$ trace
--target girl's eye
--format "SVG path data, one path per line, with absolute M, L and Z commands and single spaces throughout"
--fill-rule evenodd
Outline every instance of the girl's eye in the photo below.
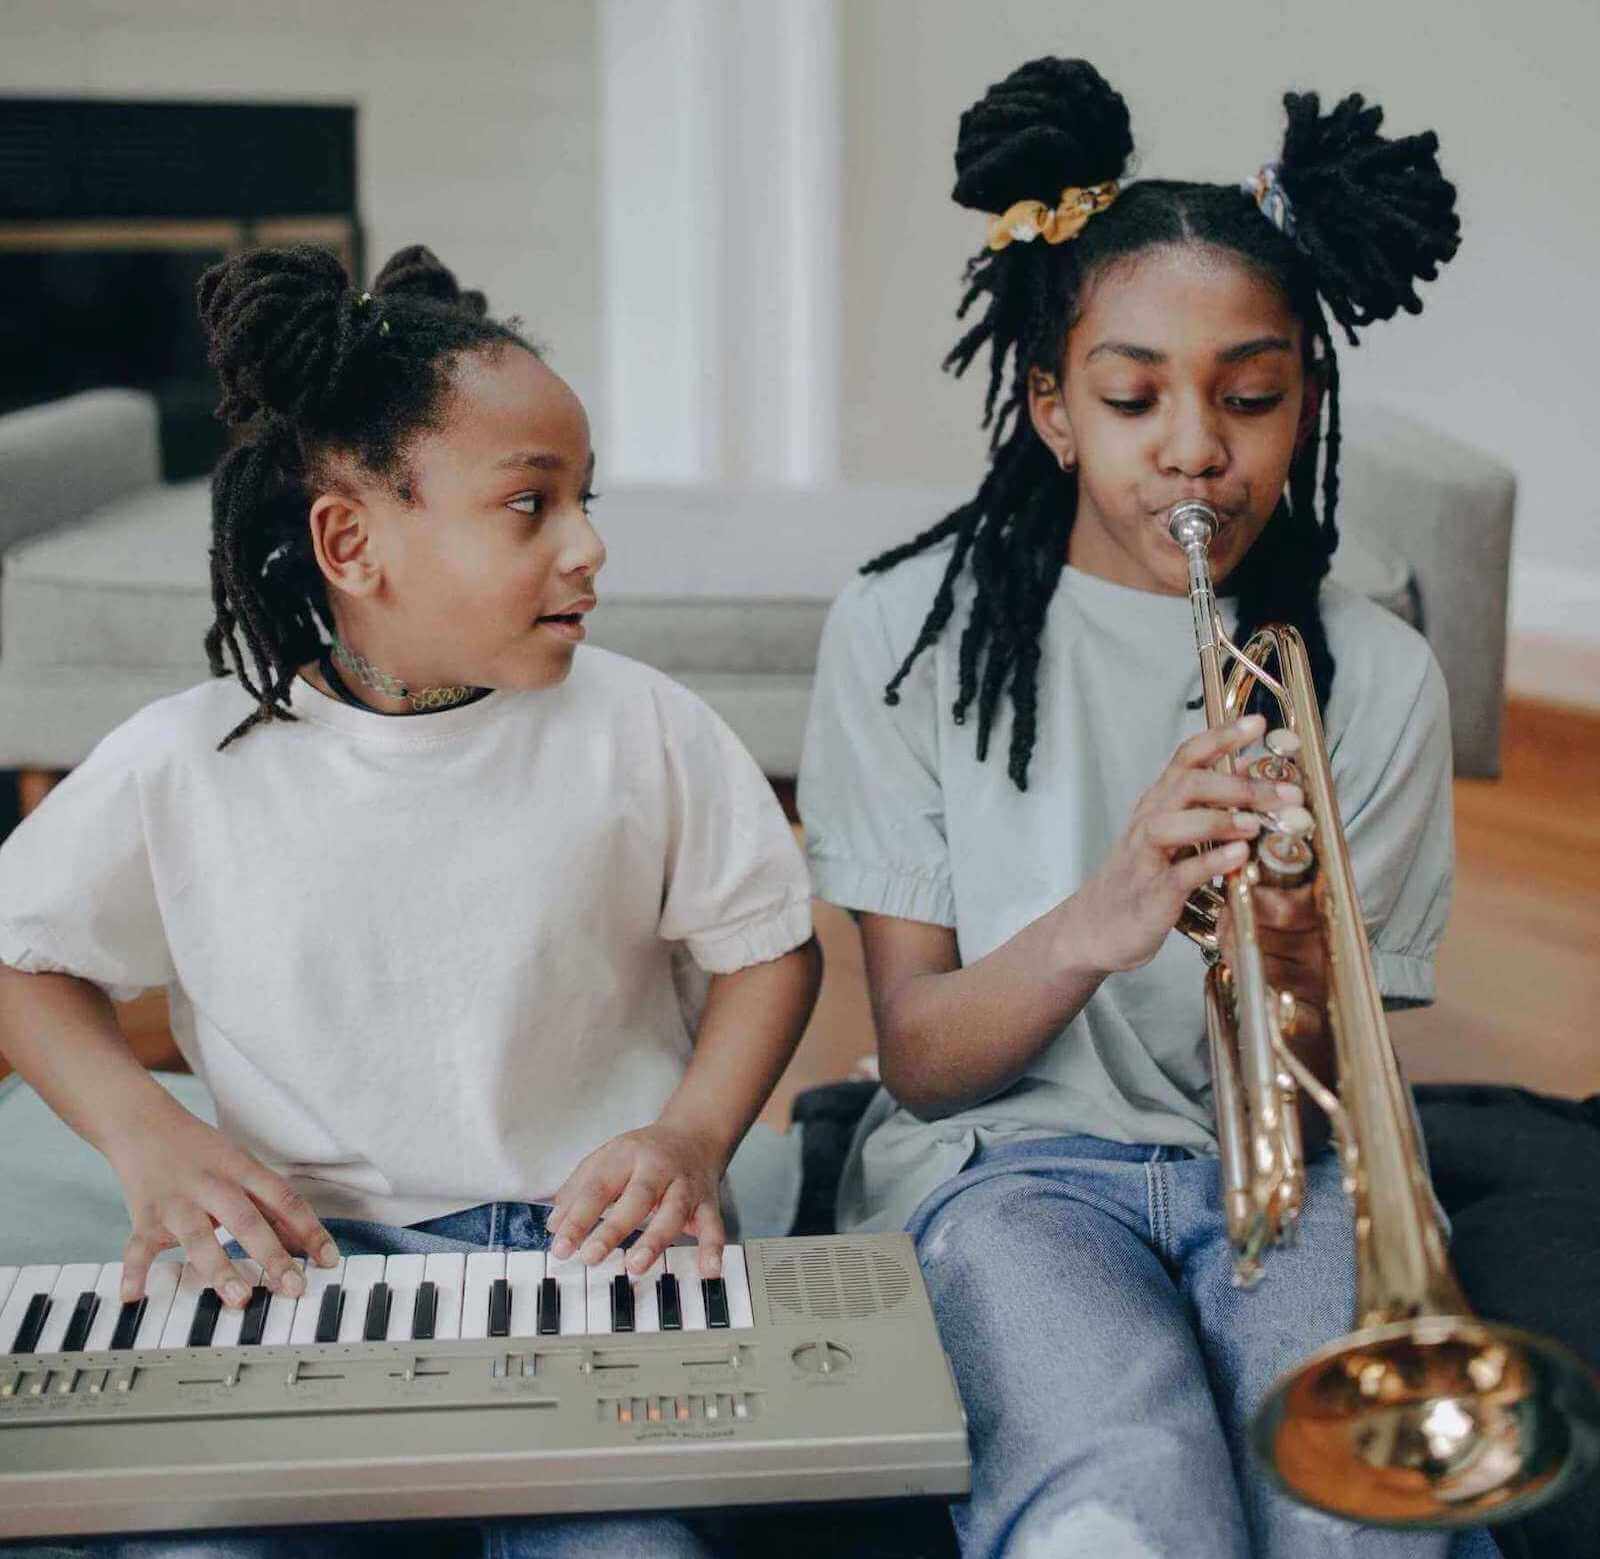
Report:
M 1154 403 L 1148 398 L 1125 400 L 1105 399 L 1104 403 L 1121 414 L 1130 416 L 1137 415 L 1149 409 Z
M 539 493 L 524 493 L 508 501 L 508 506 L 520 513 L 531 516 L 539 513 L 543 505 L 543 495 Z
M 1281 392 L 1258 397 L 1231 397 L 1227 402 L 1232 409 L 1248 415 L 1260 415 L 1271 411 L 1281 404 L 1285 397 Z
M 588 514 L 592 505 L 602 496 L 593 490 L 587 490 L 580 495 L 580 500 L 584 513 Z

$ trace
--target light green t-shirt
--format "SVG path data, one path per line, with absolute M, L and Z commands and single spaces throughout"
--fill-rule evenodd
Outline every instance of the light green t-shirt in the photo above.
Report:
M 1180 740 L 1204 726 L 1191 611 L 1187 598 L 1135 590 L 1066 567 L 1041 634 L 1036 736 L 1026 793 L 1007 777 L 1012 705 L 1002 699 L 985 763 L 975 757 L 976 702 L 962 727 L 954 723 L 958 651 L 973 587 L 964 571 L 951 621 L 901 685 L 899 705 L 886 706 L 882 691 L 914 642 L 948 560 L 948 545 L 848 585 L 833 607 L 824 631 L 798 789 L 815 892 L 838 906 L 954 927 L 963 964 L 974 963 L 1072 893 L 1097 869 Z M 1215 1151 L 1199 951 L 1176 931 L 1144 967 L 1110 977 L 1010 1088 L 970 1109 L 923 1123 L 880 1089 L 855 1136 L 840 1189 L 840 1228 L 900 1228 L 925 1195 L 965 1165 L 978 1143 L 1067 1133 Z M 1320 602 L 1336 670 L 1323 728 L 1381 991 L 1392 1006 L 1425 1003 L 1433 998 L 1433 958 L 1448 916 L 1453 860 L 1450 736 L 1446 687 L 1426 641 L 1389 611 L 1330 579 Z M 1223 618 L 1231 633 L 1235 605 L 1224 597 Z

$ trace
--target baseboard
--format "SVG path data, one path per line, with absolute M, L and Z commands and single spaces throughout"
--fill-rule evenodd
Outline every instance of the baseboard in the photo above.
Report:
M 1506 678 L 1507 694 L 1510 699 L 1562 705 L 1600 712 L 1600 641 L 1574 636 L 1513 632 L 1508 640 Z
M 1531 562 L 1514 564 L 1511 572 L 1509 622 L 1513 636 L 1569 640 L 1600 652 L 1600 572 Z

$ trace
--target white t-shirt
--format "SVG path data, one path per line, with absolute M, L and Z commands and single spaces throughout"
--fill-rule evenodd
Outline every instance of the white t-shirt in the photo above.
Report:
M 683 973 L 733 971 L 787 954 L 811 935 L 809 883 L 797 845 L 768 784 L 736 737 L 697 696 L 644 665 L 586 645 L 562 685 L 538 692 L 498 691 L 470 705 L 414 717 L 388 717 L 338 701 L 297 679 L 291 722 L 255 728 L 219 754 L 216 744 L 252 707 L 231 677 L 153 703 L 105 738 L 0 848 L 0 960 L 23 970 L 71 972 L 124 1000 L 145 987 L 168 987 L 175 1043 L 215 1096 L 219 1125 L 231 1140 L 289 1178 L 320 1214 L 411 1223 L 490 1200 L 547 1200 L 583 1155 L 616 1133 L 652 1122 L 682 1076 L 692 1045 Z
M 899 705 L 885 706 L 883 691 L 917 636 L 949 558 L 949 544 L 846 587 L 825 629 L 798 786 L 816 895 L 845 907 L 953 927 L 963 964 L 976 962 L 1075 891 L 1097 870 L 1180 741 L 1205 725 L 1189 600 L 1130 588 L 1066 566 L 1041 631 L 1036 736 L 1026 793 L 1007 776 L 1013 710 L 1002 698 L 984 763 L 975 756 L 976 700 L 964 725 L 954 724 L 960 638 L 970 615 L 972 576 L 962 573 L 952 620 L 901 685 Z M 922 1122 L 881 1091 L 865 1116 L 841 1182 L 840 1226 L 900 1227 L 923 1197 L 963 1166 L 979 1142 L 1071 1133 L 1216 1151 L 1199 952 L 1175 932 L 1144 967 L 1107 978 L 1077 1015 L 1005 1092 L 939 1121 Z M 1452 874 L 1451 755 L 1446 687 L 1425 640 L 1391 613 L 1330 579 L 1321 588 L 1321 611 L 1337 670 L 1323 720 L 1332 774 L 1383 995 L 1396 1005 L 1433 998 L 1433 958 L 1447 919 Z M 1224 598 L 1220 609 L 1231 632 L 1237 603 Z

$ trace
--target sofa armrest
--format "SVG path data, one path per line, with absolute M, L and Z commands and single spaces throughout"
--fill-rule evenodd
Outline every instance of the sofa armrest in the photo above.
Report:
M 110 388 L 93 390 L 0 416 L 0 554 L 19 541 L 81 519 L 111 500 L 158 483 L 160 476 L 158 412 L 154 397 L 142 391 Z
M 1339 524 L 1399 551 L 1412 567 L 1419 597 L 1421 627 L 1440 664 L 1450 695 L 1455 771 L 1459 777 L 1496 777 L 1500 771 L 1510 554 L 1516 486 L 1514 472 L 1500 460 L 1381 406 L 1346 406 Z

